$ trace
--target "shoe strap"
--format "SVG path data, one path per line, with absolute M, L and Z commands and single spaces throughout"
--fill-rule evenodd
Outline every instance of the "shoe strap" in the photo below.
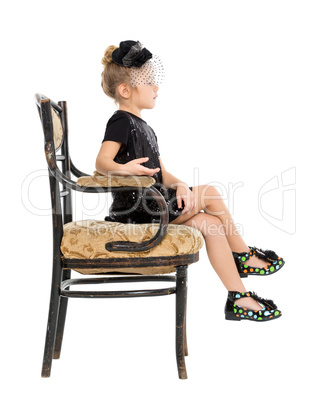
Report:
M 234 257 L 239 259 L 240 263 L 244 263 L 249 260 L 252 256 L 252 255 L 256 255 L 259 258 L 265 261 L 274 261 L 278 260 L 278 256 L 274 251 L 270 250 L 263 250 L 259 248 L 250 246 L 247 246 L 250 248 L 250 252 L 240 252 L 242 253 L 233 252 Z
M 243 252 L 239 253 L 237 252 L 233 252 L 233 256 L 237 258 L 238 258 L 241 263 L 244 263 L 250 259 L 256 252 L 255 247 L 253 247 L 247 246 L 250 248 L 250 252 Z
M 250 291 L 244 292 L 232 291 L 228 291 L 228 299 L 232 302 L 234 302 L 238 300 L 243 297 L 251 297 L 255 300 L 264 305 L 266 308 L 271 309 L 277 309 L 277 307 L 273 301 L 274 300 L 265 299 L 260 297 L 254 292 Z
M 232 291 L 228 291 L 228 299 L 233 302 L 238 300 L 243 297 L 253 297 L 253 295 L 254 293 L 250 291 L 244 292 Z

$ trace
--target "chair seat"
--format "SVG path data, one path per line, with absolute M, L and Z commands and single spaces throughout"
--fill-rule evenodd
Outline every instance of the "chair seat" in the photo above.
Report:
M 63 236 L 61 244 L 61 251 L 64 257 L 70 259 L 129 258 L 175 256 L 187 254 L 195 254 L 201 249 L 204 243 L 204 239 L 201 232 L 196 228 L 184 225 L 169 224 L 164 237 L 159 244 L 148 250 L 139 252 L 113 251 L 109 251 L 105 248 L 105 244 L 112 241 L 122 241 L 141 242 L 149 240 L 154 236 L 159 227 L 158 223 L 135 224 L 94 220 L 83 220 L 68 223 L 63 226 Z M 135 267 L 91 269 L 86 270 L 76 269 L 76 271 L 87 274 L 113 272 L 134 273 L 145 274 L 145 275 L 170 273 L 175 271 L 174 266 L 157 266 L 137 268 Z

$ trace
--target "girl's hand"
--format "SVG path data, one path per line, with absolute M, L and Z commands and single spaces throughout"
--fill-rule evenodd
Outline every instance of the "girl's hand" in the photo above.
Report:
M 143 175 L 152 176 L 160 170 L 160 168 L 151 169 L 141 165 L 141 163 L 145 163 L 150 159 L 147 157 L 142 157 L 144 158 L 140 158 L 132 160 L 123 165 L 125 170 L 131 175 Z
M 183 199 L 185 205 L 182 214 L 188 214 L 195 210 L 196 202 L 196 200 L 194 194 L 185 183 L 184 183 L 177 185 L 176 192 L 177 204 L 178 208 L 182 208 L 182 201 Z

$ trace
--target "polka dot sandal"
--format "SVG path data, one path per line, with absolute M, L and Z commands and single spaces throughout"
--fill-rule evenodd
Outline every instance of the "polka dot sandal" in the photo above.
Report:
M 242 253 L 233 252 L 233 254 L 240 277 L 246 277 L 249 275 L 260 275 L 264 276 L 266 275 L 270 275 L 278 271 L 285 264 L 285 260 L 282 258 L 277 256 L 275 252 L 271 250 L 263 250 L 258 248 L 249 246 L 251 252 L 240 252 Z M 254 254 L 259 258 L 269 263 L 266 266 L 261 268 L 253 267 L 248 265 L 247 262 Z
M 277 307 L 273 301 L 271 300 L 264 299 L 258 296 L 253 292 L 248 292 L 242 293 L 235 291 L 228 291 L 228 296 L 227 301 L 225 307 L 225 318 L 228 320 L 240 320 L 265 321 L 269 321 L 280 317 L 282 313 Z M 234 303 L 242 297 L 251 297 L 262 305 L 264 307 L 260 310 L 250 310 L 246 308 L 240 307 Z

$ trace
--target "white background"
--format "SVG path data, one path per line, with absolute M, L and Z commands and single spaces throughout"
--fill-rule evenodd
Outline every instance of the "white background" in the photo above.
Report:
M 1 8 L 1 130 L 3 141 L 1 165 L 3 187 L 1 201 L 2 211 L 1 318 L 1 392 L 5 401 L 14 401 L 30 397 L 37 400 L 140 400 L 241 400 L 276 401 L 291 397 L 311 400 L 315 376 L 316 346 L 313 324 L 316 319 L 315 299 L 316 281 L 314 225 L 315 221 L 315 150 L 317 91 L 316 10 L 314 1 L 160 1 L 132 1 L 109 2 L 93 1 L 12 1 Z M 156 108 L 144 111 L 142 116 L 155 131 L 165 168 L 189 185 L 220 184 L 228 203 L 226 189 L 240 182 L 230 209 L 248 245 L 274 250 L 286 260 L 285 268 L 275 275 L 245 279 L 247 288 L 266 298 L 272 298 L 283 312 L 283 318 L 267 323 L 225 321 L 223 311 L 227 293 L 210 264 L 204 247 L 200 252 L 200 261 L 189 267 L 187 380 L 178 380 L 175 353 L 175 310 L 174 297 L 109 300 L 70 300 L 61 359 L 53 362 L 51 379 L 40 378 L 49 300 L 52 258 L 52 230 L 49 189 L 42 131 L 33 96 L 37 91 L 57 101 L 66 100 L 68 104 L 70 147 L 73 162 L 81 170 L 92 175 L 107 121 L 117 107 L 104 94 L 100 86 L 101 60 L 106 46 L 130 39 L 139 40 L 153 53 L 160 55 L 165 67 L 166 79 L 160 88 Z M 112 197 L 99 198 L 95 195 L 85 195 L 84 199 L 76 198 L 75 219 L 104 219 Z

